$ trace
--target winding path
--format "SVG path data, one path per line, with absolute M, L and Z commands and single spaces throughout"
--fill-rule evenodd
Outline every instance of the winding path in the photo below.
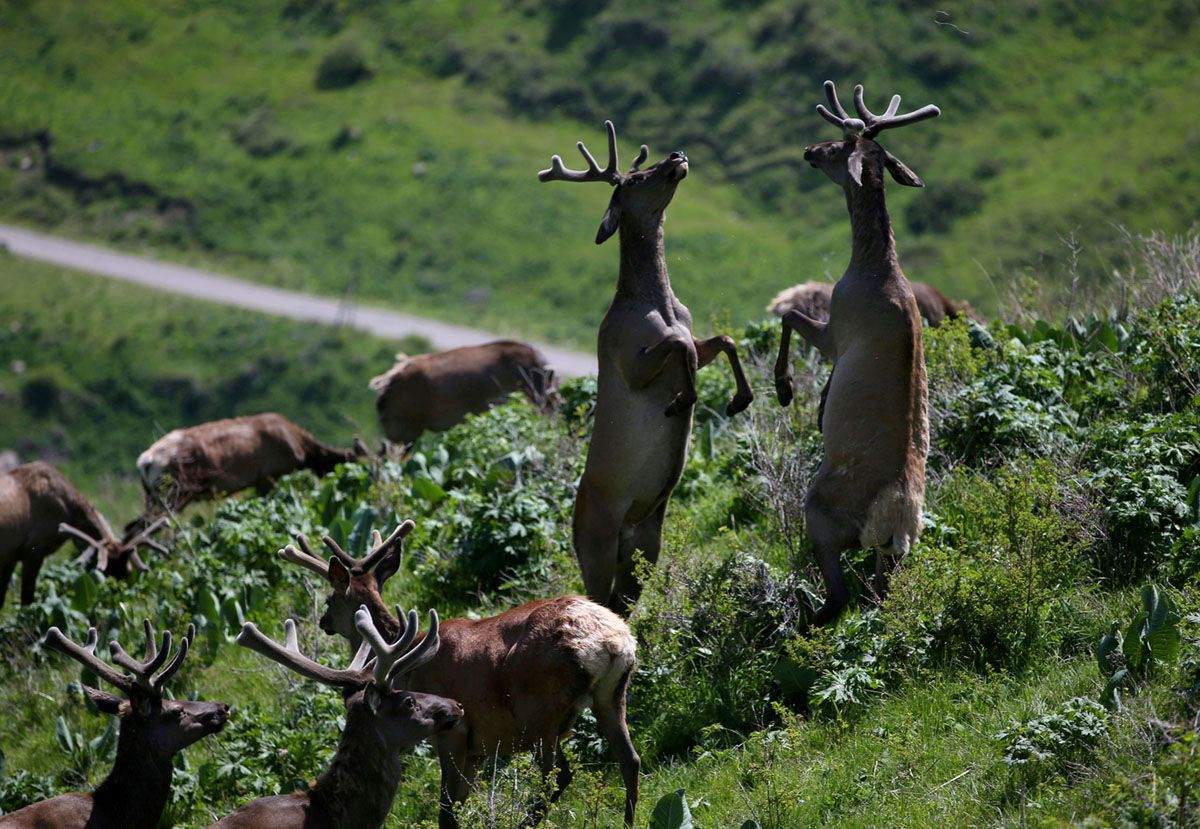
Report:
M 0 223 L 0 245 L 15 255 L 50 263 L 163 291 L 280 316 L 327 325 L 352 327 L 381 337 L 398 338 L 408 335 L 422 335 L 438 350 L 475 344 L 497 338 L 489 332 L 450 324 L 408 314 L 331 298 L 271 287 L 189 267 L 118 252 L 91 244 L 81 243 Z M 596 374 L 595 356 L 538 344 L 560 374 L 568 376 Z

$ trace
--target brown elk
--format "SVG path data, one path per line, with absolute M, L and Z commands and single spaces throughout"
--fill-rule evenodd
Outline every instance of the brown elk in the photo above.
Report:
M 462 422 L 468 415 L 480 413 L 508 399 L 510 394 L 520 391 L 539 409 L 546 410 L 557 403 L 556 376 L 543 354 L 531 345 L 511 340 L 502 340 L 413 357 L 398 353 L 396 364 L 387 372 L 372 379 L 369 387 L 377 393 L 376 406 L 382 430 L 388 440 L 403 445 L 411 444 L 425 431 L 445 431 Z
M 462 719 L 463 709 L 456 700 L 399 689 L 407 674 L 434 657 L 439 647 L 437 612 L 431 610 L 429 632 L 419 644 L 411 648 L 419 630 L 417 611 L 411 611 L 395 637 L 379 633 L 365 608 L 355 614 L 355 624 L 364 641 L 350 665 L 345 670 L 334 670 L 300 654 L 294 621 L 286 620 L 283 646 L 264 635 L 251 623 L 245 624 L 236 642 L 306 677 L 342 690 L 346 707 L 345 726 L 335 755 L 327 768 L 306 790 L 255 800 L 212 825 L 214 829 L 371 829 L 384 825 L 402 773 L 402 754 L 429 737 L 452 728 Z
M 72 538 L 83 552 L 78 562 L 85 565 L 94 559 L 97 569 L 109 576 L 124 577 L 129 575 L 131 566 L 144 571 L 147 567 L 138 553 L 138 546 L 148 546 L 163 553 L 167 550 L 150 537 L 167 523 L 162 519 L 140 529 L 123 540 L 116 537 L 105 519 L 83 495 L 54 467 L 44 462 L 38 461 L 20 466 L 8 473 L 0 473 L 0 608 L 3 604 L 17 563 L 22 563 L 21 602 L 27 605 L 34 600 L 36 580 L 44 559 Z
M 728 358 L 738 389 L 726 411 L 729 416 L 746 408 L 754 399 L 730 336 L 694 339 L 690 311 L 674 296 L 668 276 L 664 247 L 664 212 L 689 169 L 687 156 L 676 151 L 646 170 L 638 170 L 649 154 L 645 144 L 626 175 L 618 171 L 615 127 L 606 121 L 609 149 L 607 168 L 601 170 L 582 142 L 576 143 L 589 168 L 583 172 L 566 169 L 559 155 L 552 156 L 550 168 L 537 174 L 542 181 L 602 182 L 615 188 L 595 240 L 598 244 L 619 233 L 620 261 L 616 293 L 599 329 L 597 394 L 593 431 L 573 513 L 573 539 L 588 596 L 625 616 L 642 589 L 635 575 L 635 551 L 653 563 L 658 558 L 666 506 L 684 467 L 696 395 L 696 372 L 724 352 Z
M 899 264 L 884 195 L 884 170 L 902 185 L 921 187 L 920 178 L 873 140 L 883 130 L 903 126 L 939 115 L 932 104 L 905 115 L 896 115 L 901 98 L 895 95 L 882 116 L 865 108 L 862 85 L 855 87 L 854 102 L 859 118 L 851 118 L 839 103 L 833 83 L 827 80 L 825 90 L 831 109 L 818 105 L 819 114 L 842 129 L 845 139 L 806 147 L 804 158 L 843 188 L 852 224 L 852 255 L 845 274 L 833 289 L 828 323 L 795 310 L 785 313 L 775 378 L 780 404 L 787 406 L 793 397 L 787 357 L 793 329 L 835 362 L 825 402 L 822 433 L 825 455 L 806 499 L 807 528 L 826 584 L 826 599 L 813 620 L 820 624 L 835 618 L 849 600 L 840 558 L 844 551 L 860 547 L 877 547 L 875 589 L 882 596 L 889 572 L 906 553 L 921 528 L 928 436 L 927 391 L 921 322 L 916 300 Z
M 636 644 L 626 624 L 612 612 L 579 596 L 562 597 L 530 602 L 491 618 L 446 620 L 441 627 L 441 650 L 427 665 L 411 673 L 405 687 L 453 698 L 464 704 L 467 716 L 460 726 L 434 738 L 443 773 L 439 824 L 442 829 L 456 828 L 455 805 L 467 797 L 479 765 L 489 757 L 531 750 L 544 777 L 556 772 L 550 801 L 540 798 L 533 806 L 530 821 L 537 822 L 570 782 L 572 773 L 560 746 L 582 708 L 590 707 L 618 762 L 626 789 L 625 822 L 632 825 L 638 797 L 640 761 L 625 723 L 625 698 L 636 659 Z M 399 568 L 402 540 L 415 525 L 406 520 L 385 540 L 375 531 L 372 548 L 362 559 L 354 559 L 328 536 L 323 539 L 333 554 L 327 561 L 316 555 L 302 536 L 296 537 L 301 549 L 291 546 L 279 551 L 280 557 L 316 572 L 333 587 L 319 625 L 328 633 L 342 635 L 356 648 L 361 636 L 354 620 L 355 608 L 366 606 L 375 625 L 388 636 L 400 628 L 400 621 L 390 613 L 381 596 L 384 583 Z
M 781 317 L 790 310 L 797 310 L 810 318 L 823 322 L 828 321 L 833 284 L 824 282 L 809 281 L 795 285 L 780 292 L 767 307 L 768 311 Z M 947 318 L 953 319 L 963 316 L 978 322 L 984 322 L 983 318 L 966 302 L 956 302 L 948 298 L 934 286 L 924 282 L 910 281 L 910 286 L 915 297 L 920 315 L 930 327 L 937 327 Z
M 155 442 L 138 457 L 137 466 L 146 495 L 148 513 L 160 506 L 174 512 L 195 501 L 252 487 L 261 492 L 267 492 L 278 478 L 301 469 L 311 469 L 317 476 L 326 474 L 339 464 L 355 461 L 369 454 L 358 439 L 350 450 L 334 448 L 321 443 L 311 434 L 276 412 L 248 416 L 214 421 L 172 431 Z
M 67 655 L 125 694 L 123 699 L 83 685 L 88 699 L 101 711 L 120 718 L 115 762 L 109 775 L 92 794 L 75 793 L 61 795 L 24 808 L 0 819 L 0 827 L 7 829 L 149 829 L 157 826 L 170 794 L 175 754 L 203 737 L 219 732 L 227 722 L 230 707 L 223 703 L 163 699 L 164 687 L 180 668 L 194 638 L 195 628 L 190 625 L 175 655 L 168 664 L 172 642 L 171 632 L 163 632 L 161 646 L 156 646 L 154 629 L 149 620 L 145 620 L 146 654 L 142 661 L 131 658 L 116 641 L 109 643 L 113 663 L 129 672 L 123 673 L 94 655 L 99 635 L 92 627 L 83 646 L 70 640 L 56 626 L 49 629 L 44 645 Z

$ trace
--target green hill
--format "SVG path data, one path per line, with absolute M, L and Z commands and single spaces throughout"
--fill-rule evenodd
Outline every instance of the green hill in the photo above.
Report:
M 693 159 L 693 173 L 669 210 L 668 251 L 676 289 L 700 321 L 755 318 L 777 289 L 803 279 L 841 274 L 849 238 L 841 196 L 801 159 L 803 145 L 837 136 L 813 112 L 823 78 L 832 76 L 845 92 L 860 79 L 877 107 L 894 91 L 914 105 L 938 102 L 944 117 L 888 136 L 887 144 L 928 182 L 925 192 L 892 192 L 891 206 L 908 275 L 928 279 L 990 311 L 1018 276 L 1061 284 L 1069 237 L 1082 247 L 1078 275 L 1103 280 L 1122 260 L 1112 226 L 1180 232 L 1197 219 L 1194 195 L 1200 173 L 1200 65 L 1194 0 L 1148 3 L 1051 0 L 1014 5 L 972 1 L 953 8 L 902 1 L 858 7 L 826 0 L 802 2 L 534 3 L 395 4 L 302 0 L 279 4 L 157 3 L 8 3 L 0 13 L 0 218 L 213 266 L 263 281 L 364 298 L 497 330 L 589 345 L 614 283 L 615 251 L 590 244 L 607 197 L 598 186 L 540 185 L 533 176 L 555 152 L 570 158 L 577 138 L 601 150 L 603 117 L 616 120 L 625 160 L 642 141 L 658 156 L 679 147 Z

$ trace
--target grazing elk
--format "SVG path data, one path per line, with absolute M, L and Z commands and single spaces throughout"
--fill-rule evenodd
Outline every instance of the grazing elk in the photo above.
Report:
M 489 757 L 531 750 L 544 777 L 556 772 L 554 790 L 548 802 L 540 798 L 533 806 L 530 823 L 536 823 L 571 781 L 572 773 L 560 746 L 582 708 L 590 707 L 618 762 L 626 789 L 625 820 L 632 825 L 638 797 L 640 760 L 630 738 L 625 719 L 625 698 L 636 659 L 636 644 L 626 624 L 611 611 L 578 595 L 529 602 L 499 615 L 479 620 L 455 619 L 441 623 L 441 649 L 427 665 L 411 673 L 405 687 L 456 699 L 465 705 L 466 717 L 459 727 L 434 737 L 443 773 L 439 825 L 443 829 L 457 827 L 454 806 L 467 796 L 479 765 Z M 380 594 L 386 581 L 400 566 L 402 539 L 413 529 L 413 521 L 405 521 L 385 540 L 375 531 L 371 552 L 359 560 L 350 556 L 328 536 L 323 539 L 333 554 L 327 562 L 314 553 L 303 536 L 296 537 L 301 549 L 291 546 L 279 551 L 280 557 L 316 572 L 332 586 L 320 624 L 327 633 L 343 635 L 355 649 L 362 637 L 354 620 L 355 607 L 366 607 L 375 625 L 389 637 L 403 626 L 389 611 Z
M 818 113 L 844 130 L 844 139 L 806 147 L 804 158 L 843 188 L 851 220 L 853 251 L 845 274 L 833 289 L 828 323 L 795 310 L 785 313 L 775 379 L 780 404 L 787 406 L 793 397 L 787 357 L 793 329 L 834 361 L 821 427 L 825 454 L 806 499 L 807 528 L 826 584 L 826 599 L 813 620 L 819 624 L 835 618 L 849 600 L 840 560 L 843 551 L 860 547 L 877 547 L 875 592 L 885 593 L 888 573 L 905 554 L 921 530 L 926 455 L 928 451 L 927 385 L 923 353 L 922 326 L 916 301 L 899 263 L 884 197 L 884 170 L 902 185 L 921 187 L 920 178 L 873 140 L 883 130 L 903 126 L 939 115 L 932 104 L 905 115 L 896 115 L 901 98 L 895 95 L 883 115 L 872 114 L 862 101 L 863 86 L 855 86 L 854 101 L 859 118 L 851 118 L 839 103 L 833 83 L 827 80 L 825 90 L 831 109 L 818 105 Z
M 724 352 L 728 359 L 738 388 L 726 412 L 729 416 L 746 408 L 754 399 L 730 336 L 694 339 L 690 311 L 675 297 L 668 278 L 663 235 L 664 212 L 689 169 L 687 156 L 677 151 L 646 170 L 638 170 L 649 154 L 645 144 L 627 174 L 618 171 L 615 127 L 606 120 L 609 150 L 607 167 L 601 170 L 582 142 L 576 143 L 589 168 L 583 172 L 566 169 L 557 154 L 538 176 L 541 181 L 602 182 L 615 188 L 595 240 L 598 245 L 617 233 L 620 240 L 620 268 L 615 295 L 599 329 L 597 394 L 593 432 L 573 514 L 573 539 L 588 596 L 625 616 L 642 589 L 635 575 L 635 550 L 653 563 L 659 555 L 665 508 L 684 467 L 696 395 L 696 372 Z
M 84 496 L 56 469 L 48 463 L 38 461 L 20 466 L 7 473 L 0 473 L 0 609 L 4 604 L 8 587 L 17 564 L 22 563 L 21 604 L 30 604 L 34 599 L 36 580 L 44 559 L 55 552 L 67 540 L 74 539 L 83 553 L 78 562 L 85 565 L 94 559 L 97 569 L 109 576 L 124 577 L 130 574 L 131 566 L 143 571 L 147 569 L 138 552 L 138 547 L 145 545 L 164 553 L 166 549 L 150 538 L 167 522 L 163 519 L 143 527 L 123 540 L 117 538 L 104 518 Z
M 795 285 L 780 292 L 767 307 L 768 311 L 781 317 L 791 310 L 798 310 L 806 316 L 821 322 L 828 322 L 833 284 L 822 282 L 810 281 Z M 910 281 L 910 286 L 915 297 L 920 315 L 930 327 L 937 327 L 947 318 L 952 319 L 963 316 L 982 323 L 984 319 L 966 302 L 959 303 L 949 299 L 935 287 L 924 282 Z
M 356 627 L 365 640 L 348 668 L 335 671 L 299 653 L 295 625 L 290 619 L 285 622 L 285 643 L 281 645 L 262 634 L 251 622 L 245 624 L 236 642 L 308 678 L 342 690 L 346 707 L 345 726 L 335 755 L 327 768 L 306 790 L 254 800 L 216 823 L 211 829 L 374 829 L 384 825 L 402 774 L 402 754 L 425 739 L 455 726 L 464 714 L 458 702 L 438 696 L 399 690 L 407 674 L 434 657 L 439 647 L 437 613 L 431 609 L 429 631 L 420 644 L 410 650 L 418 631 L 418 615 L 412 610 L 396 637 L 381 635 L 364 608 L 354 615 Z
M 401 445 L 411 444 L 425 431 L 445 431 L 462 422 L 468 415 L 477 414 L 505 401 L 513 392 L 520 391 L 539 409 L 545 410 L 557 404 L 557 379 L 543 354 L 531 345 L 511 340 L 502 340 L 413 357 L 397 353 L 396 363 L 389 371 L 372 379 L 369 387 L 377 393 L 376 407 L 381 427 L 387 439 Z
M 339 464 L 355 461 L 369 454 L 358 439 L 350 450 L 333 448 L 319 442 L 308 432 L 276 412 L 248 416 L 214 421 L 172 431 L 155 442 L 137 458 L 137 467 L 146 494 L 148 515 L 158 506 L 175 512 L 194 501 L 209 498 L 218 493 L 232 493 L 250 487 L 266 493 L 278 478 L 301 469 L 310 469 L 319 476 L 327 474 Z
M 223 703 L 164 699 L 164 688 L 183 663 L 195 634 L 194 626 L 190 626 L 170 664 L 171 632 L 163 632 L 161 646 L 156 646 L 154 629 L 148 619 L 144 621 L 147 642 L 145 660 L 132 659 L 115 640 L 109 645 L 113 663 L 129 672 L 123 673 L 94 655 L 99 635 L 92 627 L 83 646 L 70 640 L 56 626 L 49 629 L 44 644 L 74 659 L 125 695 L 124 699 L 83 685 L 86 696 L 100 711 L 119 717 L 119 731 L 115 761 L 111 772 L 92 794 L 74 793 L 61 795 L 29 806 L 0 819 L 0 828 L 18 829 L 155 829 L 169 798 L 175 754 L 204 737 L 219 732 L 227 722 L 230 707 Z

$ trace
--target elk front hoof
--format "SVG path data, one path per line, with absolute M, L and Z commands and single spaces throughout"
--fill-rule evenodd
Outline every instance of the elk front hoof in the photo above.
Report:
M 752 393 L 747 392 L 745 395 L 736 395 L 728 405 L 725 413 L 727 417 L 737 414 L 743 411 L 750 405 L 754 398 Z
M 681 392 L 674 398 L 665 411 L 667 418 L 686 413 L 697 401 L 697 397 L 694 393 L 690 393 Z
M 792 379 L 790 375 L 786 375 L 781 377 L 777 377 L 775 381 L 777 396 L 780 405 L 784 407 L 789 406 L 793 399 Z

